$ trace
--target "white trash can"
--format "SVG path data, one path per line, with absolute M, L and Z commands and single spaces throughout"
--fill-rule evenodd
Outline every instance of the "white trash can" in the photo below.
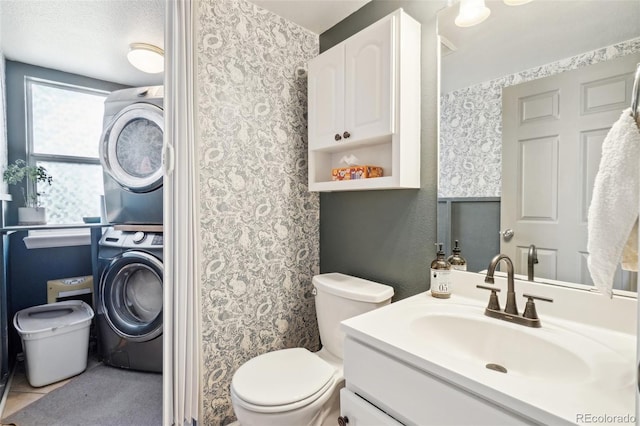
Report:
M 94 314 L 90 306 L 83 301 L 71 300 L 27 308 L 16 313 L 14 317 L 14 325 L 21 337 L 25 359 L 27 378 L 32 387 L 41 387 L 76 375 L 86 370 L 87 362 L 90 324 Z

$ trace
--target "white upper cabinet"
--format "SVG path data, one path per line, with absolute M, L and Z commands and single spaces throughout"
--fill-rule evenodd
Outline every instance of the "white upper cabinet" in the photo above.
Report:
M 400 9 L 309 61 L 308 97 L 309 137 L 309 191 L 333 191 L 371 189 L 420 188 L 420 24 Z M 383 167 L 384 177 L 332 182 L 331 169 L 346 166 L 340 159 L 353 155 L 358 159 L 357 164 Z
M 344 45 L 339 45 L 314 59 L 309 65 L 308 92 L 309 100 L 313 99 L 313 108 L 309 107 L 308 115 L 309 143 L 318 147 L 334 143 L 336 135 L 341 137 L 345 124 L 344 116 L 345 106 L 345 98 L 344 94 L 345 80 L 344 57 Z
M 393 126 L 394 81 L 393 77 L 394 65 L 391 46 L 394 36 L 393 32 L 395 19 L 391 18 L 378 22 L 367 28 L 347 41 L 345 45 L 345 129 L 353 140 L 365 139 L 393 133 Z

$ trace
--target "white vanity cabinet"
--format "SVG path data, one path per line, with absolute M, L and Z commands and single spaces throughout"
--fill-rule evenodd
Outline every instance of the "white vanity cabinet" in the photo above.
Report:
M 340 390 L 340 396 L 341 416 L 342 422 L 338 421 L 339 426 L 344 422 L 344 426 L 403 426 L 390 416 L 354 393 L 346 388 Z
M 543 325 L 539 328 L 528 327 L 484 315 L 489 296 L 476 286 L 484 283 L 485 274 L 452 270 L 451 280 L 454 291 L 449 299 L 434 298 L 428 290 L 341 322 L 341 330 L 345 332 L 343 364 L 345 383 L 341 414 L 349 419 L 347 426 L 362 424 L 368 426 L 401 424 L 409 426 L 484 425 L 514 425 L 547 424 L 557 426 L 590 423 L 609 424 L 632 423 L 636 408 L 636 323 L 628 319 L 637 317 L 637 299 L 617 296 L 603 301 L 602 295 L 588 290 L 587 286 L 561 287 L 514 279 L 517 294 L 541 294 L 554 300 L 553 304 L 539 305 L 538 310 Z M 504 293 L 509 286 L 507 278 L 496 276 L 494 285 Z
M 344 368 L 346 386 L 341 395 L 341 416 L 348 418 L 347 426 L 388 426 L 401 424 L 425 426 L 464 425 L 531 425 L 536 423 L 528 420 L 461 389 L 424 371 L 418 369 L 388 354 L 373 348 L 353 338 L 348 337 L 345 341 Z
M 308 67 L 309 191 L 333 191 L 367 189 L 420 188 L 420 24 L 400 9 L 309 61 Z M 384 177 L 344 181 L 332 181 L 331 174 L 332 168 L 347 166 L 339 160 L 353 154 L 358 160 L 357 164 L 383 167 Z

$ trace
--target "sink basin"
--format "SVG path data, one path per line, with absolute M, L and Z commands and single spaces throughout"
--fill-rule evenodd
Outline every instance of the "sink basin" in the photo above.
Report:
M 476 309 L 471 312 L 463 308 L 457 310 L 450 307 L 448 312 L 432 312 L 413 319 L 409 326 L 410 332 L 417 338 L 449 356 L 469 364 L 476 364 L 477 368 L 493 370 L 496 375 L 505 375 L 514 378 L 518 376 L 537 381 L 563 383 L 588 381 L 594 379 L 595 366 L 602 367 L 602 361 L 610 365 L 624 362 L 615 352 L 593 340 L 568 330 L 548 326 L 538 329 L 530 328 L 484 316 L 481 310 Z
M 360 343 L 371 349 L 367 354 L 380 356 L 379 361 L 386 359 L 397 360 L 425 374 L 427 378 L 470 394 L 479 400 L 485 400 L 538 424 L 558 424 L 575 425 L 581 413 L 612 413 L 626 415 L 634 413 L 637 382 L 636 349 L 637 340 L 634 325 L 637 312 L 637 300 L 618 298 L 604 300 L 600 295 L 580 290 L 560 287 L 549 289 L 540 283 L 518 282 L 521 293 L 542 294 L 554 298 L 554 304 L 541 306 L 541 328 L 532 328 L 486 316 L 487 294 L 474 286 L 483 282 L 483 275 L 454 271 L 454 294 L 448 299 L 436 299 L 428 292 L 409 297 L 368 313 L 343 321 L 342 326 L 358 362 Z M 405 388 L 425 392 L 413 380 L 411 374 L 404 376 L 398 373 L 398 387 L 388 386 L 401 395 Z M 446 393 L 434 391 L 434 397 L 443 402 Z M 507 284 L 503 279 L 496 284 L 505 291 Z M 442 416 L 448 415 L 443 407 Z

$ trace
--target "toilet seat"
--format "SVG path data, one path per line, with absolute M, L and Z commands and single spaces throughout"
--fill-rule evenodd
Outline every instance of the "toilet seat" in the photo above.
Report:
M 333 386 L 335 380 L 334 376 L 336 371 L 331 365 L 306 349 L 302 348 L 292 348 L 267 353 L 251 359 L 237 370 L 233 377 L 231 389 L 238 402 L 246 408 L 255 412 L 269 413 L 286 411 L 296 409 L 312 403 Z

